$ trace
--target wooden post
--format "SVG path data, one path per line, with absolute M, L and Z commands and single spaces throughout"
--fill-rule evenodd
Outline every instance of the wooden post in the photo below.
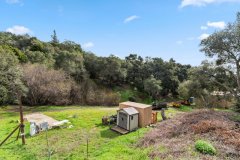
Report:
M 19 131 L 21 134 L 22 141 L 22 145 L 25 145 L 25 140 L 24 125 L 23 111 L 21 97 L 18 93 L 17 97 L 19 102 L 19 109 L 20 119 L 20 123 L 6 138 L 2 141 L 4 142 L 1 142 L 0 146 L 4 144 L 13 134 L 14 133 L 18 130 L 16 129 L 19 129 Z M 18 140 L 19 134 L 19 132 L 16 139 L 17 140 Z
M 2 146 L 12 135 L 18 128 L 19 130 L 20 125 L 18 125 L 7 137 L 2 141 L 4 142 L 1 142 L 0 146 Z
M 22 141 L 22 145 L 25 145 L 25 139 L 24 126 L 23 111 L 21 97 L 19 97 L 19 106 L 20 120 L 20 130 Z
M 87 160 L 88 158 L 88 150 L 89 140 L 87 136 L 87 138 Z
M 47 143 L 48 155 L 48 159 L 51 159 L 51 151 L 49 146 L 48 135 L 48 127 L 46 131 L 45 130 L 46 134 L 46 139 Z
M 167 118 L 165 114 L 165 109 L 163 107 L 161 110 L 161 115 L 163 120 L 166 120 Z
M 19 127 L 17 135 L 16 140 L 16 142 L 19 138 L 20 132 L 20 124 Z

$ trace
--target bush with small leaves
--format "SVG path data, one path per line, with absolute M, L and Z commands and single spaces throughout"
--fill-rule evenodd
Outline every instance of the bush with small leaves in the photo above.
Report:
M 205 154 L 214 155 L 216 154 L 216 150 L 213 146 L 213 145 L 206 141 L 202 140 L 197 140 L 199 141 L 196 141 L 195 145 L 195 149 L 200 152 Z

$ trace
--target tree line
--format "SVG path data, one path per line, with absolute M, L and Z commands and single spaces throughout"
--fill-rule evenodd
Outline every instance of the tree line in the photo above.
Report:
M 142 93 L 153 101 L 166 97 L 182 98 L 186 99 L 191 96 L 198 97 L 204 106 L 211 106 L 223 99 L 218 97 L 213 104 L 211 101 L 217 97 L 213 97 L 212 92 L 217 91 L 229 93 L 224 99 L 230 99 L 239 109 L 240 103 L 239 93 L 240 91 L 240 24 L 240 13 L 238 13 L 236 21 L 230 24 L 223 30 L 217 31 L 202 41 L 200 45 L 201 51 L 205 53 L 207 57 L 214 58 L 211 62 L 205 61 L 199 66 L 195 67 L 178 63 L 173 59 L 166 61 L 160 58 L 142 57 L 136 54 L 131 54 L 123 59 L 113 55 L 106 57 L 101 57 L 97 56 L 93 53 L 84 51 L 79 44 L 68 40 L 61 42 L 58 40 L 56 32 L 54 30 L 51 42 L 44 42 L 34 37 L 27 35 L 15 35 L 11 33 L 4 32 L 0 32 L 0 105 L 16 103 L 17 96 L 21 95 L 25 105 L 65 105 L 74 104 L 97 105 L 115 105 L 119 103 L 122 94 L 117 90 L 128 88 Z M 129 97 L 132 101 L 135 97 Z
M 100 57 L 92 53 L 87 52 L 82 49 L 80 45 L 72 41 L 59 42 L 55 30 L 51 42 L 44 42 L 34 37 L 27 35 L 16 35 L 5 32 L 0 33 L 1 76 L 1 95 L 0 104 L 12 104 L 16 98 L 16 93 L 20 93 L 24 95 L 23 102 L 28 105 L 40 105 L 53 104 L 57 105 L 68 104 L 88 104 L 93 105 L 97 104 L 108 105 L 112 105 L 118 103 L 119 99 L 118 93 L 113 91 L 116 87 L 126 86 L 145 93 L 153 99 L 156 99 L 161 96 L 178 96 L 177 88 L 179 84 L 188 78 L 188 70 L 192 66 L 177 63 L 172 59 L 165 61 L 160 58 L 152 58 L 148 57 L 144 58 L 135 54 L 131 54 L 124 59 L 111 55 L 107 57 Z

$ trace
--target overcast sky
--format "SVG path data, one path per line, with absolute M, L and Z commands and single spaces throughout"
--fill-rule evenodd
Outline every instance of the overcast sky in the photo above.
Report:
M 0 30 L 11 32 L 17 34 L 23 34 L 27 33 L 40 39 L 46 41 L 50 41 L 50 36 L 55 28 L 60 41 L 71 40 L 81 44 L 82 48 L 87 51 L 91 51 L 100 56 L 106 56 L 113 54 L 123 58 L 131 53 L 135 53 L 143 56 L 160 57 L 166 60 L 173 58 L 178 62 L 185 64 L 199 65 L 205 58 L 204 53 L 199 53 L 199 44 L 201 39 L 208 37 L 208 35 L 218 30 L 224 29 L 227 23 L 235 20 L 237 11 L 240 11 L 240 0 L 117 0 L 22 0 L 0 0 Z

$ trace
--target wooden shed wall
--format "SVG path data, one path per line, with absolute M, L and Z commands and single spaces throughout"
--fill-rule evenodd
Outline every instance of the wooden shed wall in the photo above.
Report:
M 139 112 L 139 127 L 144 127 L 151 124 L 152 114 L 152 109 L 151 105 L 145 105 L 137 103 L 131 102 L 122 102 L 124 103 L 120 103 L 119 106 L 120 109 L 124 108 L 133 107 Z

